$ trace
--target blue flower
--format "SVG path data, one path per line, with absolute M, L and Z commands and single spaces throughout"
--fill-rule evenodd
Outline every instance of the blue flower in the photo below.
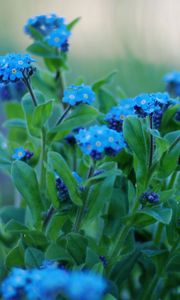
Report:
M 78 105 L 78 104 L 82 103 L 91 105 L 94 102 L 95 98 L 95 94 L 92 90 L 91 87 L 83 84 L 79 86 L 72 85 L 70 86 L 65 90 L 63 99 L 63 103 L 66 103 L 72 106 Z
M 108 127 L 115 130 L 119 132 L 122 131 L 122 127 L 124 119 L 129 116 L 134 114 L 134 113 L 133 109 L 129 107 L 127 108 L 124 106 L 119 106 L 121 105 L 114 107 L 112 107 L 110 111 L 106 114 L 105 119 L 108 123 Z
M 34 154 L 27 149 L 25 149 L 22 147 L 18 148 L 16 148 L 13 155 L 12 156 L 13 159 L 18 160 L 25 160 L 30 159 L 33 155 Z
M 28 78 L 33 74 L 34 70 L 35 69 L 31 66 L 34 61 L 29 54 L 8 54 L 0 58 L 0 83 L 2 83 L 6 84 L 11 82 L 13 83 L 17 81 L 22 80 L 24 77 Z
M 163 79 L 166 84 L 166 88 L 168 92 L 169 92 L 173 95 L 176 96 L 180 96 L 180 72 L 177 71 L 173 71 L 165 75 Z
M 41 34 L 45 41 L 51 46 L 61 49 L 62 52 L 67 52 L 68 50 L 68 40 L 71 34 L 71 33 L 68 29 L 67 25 L 65 23 L 65 19 L 56 15 L 57 14 L 50 14 L 48 15 L 41 15 L 30 18 L 24 28 L 25 33 L 33 37 L 33 33 L 31 29 L 37 30 L 36 31 L 40 34 Z
M 23 294 L 24 296 L 24 289 L 27 279 L 27 273 L 25 270 L 17 268 L 13 268 L 8 278 L 4 280 L 1 287 L 1 291 L 3 295 L 3 299 L 6 300 L 11 300 L 11 299 L 15 300 L 19 300 L 24 299 Z
M 96 126 L 93 126 L 88 129 L 81 129 L 79 132 L 76 136 L 77 141 L 81 149 L 84 154 L 89 155 L 94 159 L 97 160 L 102 158 L 105 153 L 109 155 L 115 155 L 121 151 L 125 146 L 124 138 L 123 137 L 122 133 L 120 133 L 114 130 L 110 129 L 106 126 L 104 125 L 100 126 L 94 125 Z
M 56 264 L 49 266 L 45 267 L 42 269 L 38 269 L 24 270 L 19 268 L 13 269 L 7 278 L 3 282 L 1 286 L 1 292 L 4 300 L 24 300 L 22 299 L 33 300 L 41 299 L 44 300 L 55 300 L 58 296 L 62 296 L 71 300 L 101 300 L 105 291 L 106 287 L 106 283 L 104 279 L 98 275 L 91 272 L 75 271 L 68 271 L 58 268 Z
M 46 38 L 47 39 L 45 39 L 50 46 L 53 46 L 57 48 L 61 48 L 64 45 L 71 34 L 70 32 L 65 25 L 62 25 L 60 29 L 57 29 L 51 32 Z
M 11 84 L 11 83 L 7 85 L 3 84 L 0 84 L 0 100 L 4 101 L 11 100 L 21 100 L 21 99 L 25 93 L 26 92 L 26 88 L 25 84 L 21 81 L 17 81 L 16 83 Z
M 68 289 L 66 290 L 65 294 L 72 300 L 98 300 L 102 299 L 103 296 L 106 288 L 106 284 L 104 279 L 98 275 L 90 272 L 85 272 L 73 271 L 70 277 L 71 282 Z
M 144 192 L 141 197 L 141 201 L 144 205 L 145 204 L 148 202 L 151 204 L 158 204 L 160 200 L 159 195 L 157 193 L 153 192 Z
M 121 99 L 119 102 L 119 106 L 123 107 L 127 109 L 132 110 L 134 106 L 134 98 L 128 98 L 126 99 Z

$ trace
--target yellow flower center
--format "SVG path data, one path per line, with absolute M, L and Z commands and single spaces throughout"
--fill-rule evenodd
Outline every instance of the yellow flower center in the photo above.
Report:
M 18 152 L 18 157 L 24 156 L 23 155 L 23 153 L 22 152 Z
M 12 73 L 15 74 L 17 73 L 17 71 L 14 67 L 14 69 L 12 69 Z
M 124 115 L 120 115 L 120 119 L 123 120 L 125 119 L 125 116 Z

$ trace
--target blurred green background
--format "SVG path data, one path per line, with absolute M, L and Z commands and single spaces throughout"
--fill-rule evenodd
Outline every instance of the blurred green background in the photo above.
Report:
M 140 92 L 163 91 L 164 87 L 162 80 L 164 73 L 170 70 L 179 68 L 180 24 L 180 0 L 49 0 L 0 0 L 0 55 L 10 52 L 14 52 L 25 51 L 26 47 L 32 42 L 23 32 L 23 27 L 29 17 L 40 14 L 44 14 L 53 12 L 65 17 L 68 22 L 79 16 L 81 20 L 74 30 L 70 42 L 70 53 L 69 58 L 70 70 L 67 75 L 68 83 L 72 83 L 80 76 L 84 77 L 86 82 L 90 83 L 116 69 L 118 72 L 114 83 L 111 87 L 115 89 L 116 85 L 120 86 L 124 89 L 128 96 L 134 96 Z M 7 199 L 12 196 L 12 189 L 10 184 L 5 177 L 0 177 L 0 190 Z

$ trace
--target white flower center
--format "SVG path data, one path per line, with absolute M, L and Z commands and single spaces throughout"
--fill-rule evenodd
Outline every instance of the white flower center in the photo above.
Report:
M 23 61 L 21 60 L 19 61 L 18 62 L 19 65 L 23 65 Z
M 88 94 L 83 94 L 83 98 L 88 99 Z
M 146 100 L 145 99 L 141 101 L 141 103 L 142 105 L 146 103 Z
M 108 140 L 110 143 L 114 142 L 114 138 L 113 137 L 109 137 Z
M 71 94 L 70 96 L 69 94 L 69 99 L 73 99 L 71 100 L 75 99 L 75 95 Z
M 96 144 L 97 147 L 99 147 L 103 144 L 99 141 L 97 141 Z

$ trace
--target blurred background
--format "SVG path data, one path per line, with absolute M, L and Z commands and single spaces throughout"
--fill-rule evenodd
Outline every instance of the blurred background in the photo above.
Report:
M 115 69 L 118 71 L 114 85 L 120 85 L 129 96 L 134 96 L 141 92 L 163 91 L 164 87 L 162 77 L 167 71 L 180 68 L 180 55 L 179 51 L 180 47 L 180 0 L 65 0 L 0 0 L 0 55 L 11 52 L 25 51 L 26 47 L 33 41 L 23 33 L 23 27 L 29 17 L 41 14 L 51 13 L 53 12 L 65 17 L 68 22 L 77 17 L 81 17 L 81 20 L 73 30 L 73 34 L 70 40 L 70 70 L 67 75 L 67 79 L 69 83 L 73 83 L 77 77 L 81 76 L 85 78 L 87 83 L 91 83 L 97 79 L 106 75 Z M 11 193 L 9 185 L 4 184 L 4 177 L 0 179 L 0 190 L 6 190 L 7 196 Z

